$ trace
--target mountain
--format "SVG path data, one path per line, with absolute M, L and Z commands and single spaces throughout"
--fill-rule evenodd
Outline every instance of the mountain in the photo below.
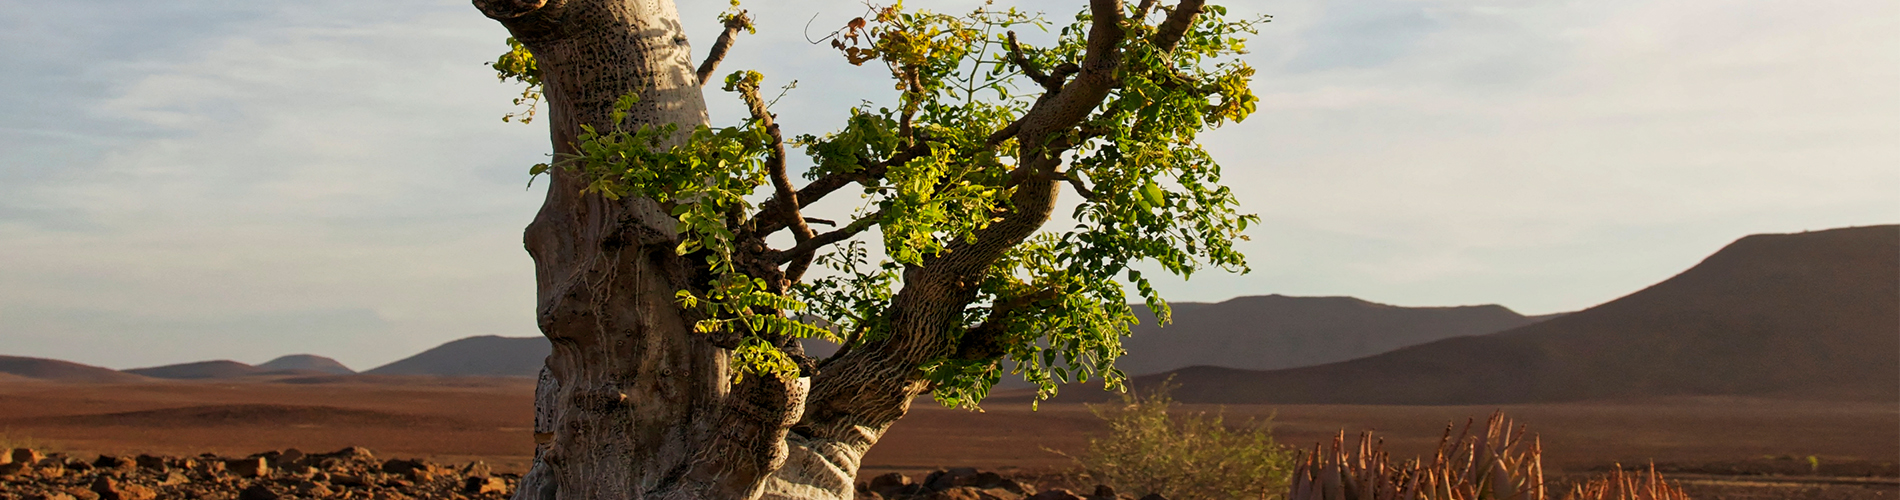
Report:
M 1355 360 L 1310 367 L 1270 371 L 1196 367 L 1136 379 L 1136 387 L 1151 387 L 1172 375 L 1177 400 L 1210 403 L 1444 404 L 1499 404 L 1692 395 L 1742 395 L 1824 400 L 1900 401 L 1900 246 L 1900 226 L 1888 225 L 1800 233 L 1745 236 L 1673 278 L 1599 306 L 1491 335 L 1446 339 Z
M 1260 370 L 1308 366 L 1353 359 L 1447 338 L 1494 333 L 1537 321 L 1498 305 L 1447 307 L 1403 307 L 1374 303 L 1351 297 L 1291 297 L 1278 294 L 1237 298 L 1218 303 L 1176 303 L 1171 306 L 1173 323 L 1159 328 L 1145 306 L 1136 308 L 1141 321 L 1122 342 L 1128 353 L 1117 361 L 1117 366 L 1130 375 L 1149 374 L 1199 365 Z
M 124 370 L 124 372 L 148 377 L 168 379 L 208 379 L 240 377 L 261 374 L 269 370 L 230 360 L 215 360 Z
M 392 363 L 362 373 L 382 375 L 492 376 L 537 376 L 546 356 L 551 353 L 551 346 L 545 337 L 528 337 L 516 338 L 493 336 L 478 336 L 453 341 Z
M 114 383 L 138 382 L 150 380 L 148 378 L 105 368 L 51 359 L 9 356 L 0 355 L 0 373 L 31 379 L 71 382 Z
M 356 372 L 332 358 L 307 354 L 298 354 L 282 356 L 261 364 L 257 368 L 270 371 L 298 371 L 317 372 L 342 375 L 355 374 Z

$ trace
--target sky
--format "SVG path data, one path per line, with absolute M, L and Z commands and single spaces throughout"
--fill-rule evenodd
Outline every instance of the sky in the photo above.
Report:
M 501 52 L 506 31 L 461 0 L 249 2 L 193 1 L 0 2 L 0 251 L 0 354 L 49 357 L 121 369 L 222 358 L 257 364 L 283 354 L 316 353 L 365 370 L 462 336 L 534 336 L 532 267 L 519 236 L 543 196 L 525 172 L 549 153 L 545 127 L 501 122 L 519 88 L 498 83 L 485 63 Z M 1247 47 L 1261 104 L 1254 117 L 1203 136 L 1246 210 L 1263 218 L 1249 230 L 1250 275 L 1201 274 L 1160 284 L 1171 300 L 1217 301 L 1243 295 L 1346 295 L 1402 306 L 1503 305 L 1528 315 L 1584 309 L 1667 279 L 1743 235 L 1900 222 L 1900 28 L 1900 3 L 1855 1 L 1396 1 L 1228 0 L 1234 14 L 1274 16 Z M 850 66 L 830 48 L 805 42 L 863 12 L 861 1 L 751 1 L 760 33 L 741 38 L 721 70 L 757 69 L 774 85 L 799 81 L 774 110 L 790 133 L 822 133 L 838 125 L 850 104 L 890 94 L 881 69 Z M 711 44 L 725 0 L 681 0 L 682 19 L 699 54 Z M 714 124 L 733 124 L 743 113 L 732 94 L 708 92 Z M 1017 5 L 1066 21 L 1080 1 L 1031 0 Z M 911 0 L 910 7 L 962 13 L 978 4 L 968 0 Z

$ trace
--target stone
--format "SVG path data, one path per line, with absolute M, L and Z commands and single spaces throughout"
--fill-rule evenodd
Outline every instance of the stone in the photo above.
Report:
M 951 488 L 959 485 L 959 480 L 977 475 L 977 469 L 969 467 L 961 467 L 931 472 L 922 483 L 927 490 L 942 490 Z
M 468 477 L 465 481 L 463 491 L 468 494 L 475 495 L 481 495 L 493 493 L 500 494 L 505 494 L 507 491 L 507 485 L 502 479 L 491 477 Z
M 895 472 L 891 472 L 871 478 L 867 486 L 868 490 L 887 497 L 891 496 L 891 492 L 912 484 L 912 480 L 907 476 L 901 473 Z
M 1023 500 L 1024 496 L 1023 494 L 1002 488 L 986 488 L 981 490 L 983 498 L 987 500 Z
M 1083 498 L 1066 489 L 1057 488 L 1042 491 L 1029 497 L 1028 500 L 1084 500 Z
M 132 470 L 135 466 L 134 462 L 123 457 L 108 455 L 101 455 L 91 464 L 96 468 L 106 470 Z
M 281 496 L 262 483 L 257 483 L 246 488 L 239 493 L 238 500 L 279 500 Z
M 91 485 L 91 490 L 99 495 L 101 500 L 155 500 L 156 492 L 149 488 L 137 484 L 120 481 L 104 475 L 97 477 Z
M 46 457 L 36 450 L 29 448 L 17 448 L 12 450 L 10 457 L 12 462 L 32 464 L 40 462 Z
M 936 491 L 929 496 L 926 500 L 986 500 L 980 489 L 966 486 L 948 488 Z
M 77 498 L 65 492 L 50 492 L 24 497 L 31 500 L 77 500 Z
M 1158 493 L 1149 493 L 1138 500 L 1167 500 L 1167 498 Z
M 1118 496 L 1114 489 L 1107 485 L 1098 485 L 1095 488 L 1093 494 L 1089 496 L 1089 500 L 1117 500 Z
M 331 477 L 331 482 L 336 485 L 359 487 L 365 487 L 369 486 L 370 482 L 367 478 L 359 475 L 347 474 L 333 474 Z
M 178 472 L 169 472 L 162 478 L 158 484 L 161 486 L 169 486 L 183 484 L 189 481 L 188 477 Z
M 31 469 L 27 464 L 15 462 L 4 464 L 0 464 L 0 477 L 9 477 L 23 475 L 31 471 Z
M 271 472 L 270 467 L 267 462 L 263 457 L 254 457 L 250 458 L 229 460 L 225 462 L 227 469 L 233 473 L 241 477 L 252 478 L 269 476 Z
M 150 455 L 142 454 L 134 458 L 135 463 L 138 468 L 158 472 L 165 472 L 168 468 L 164 458 Z
M 486 478 L 492 475 L 492 470 L 489 465 L 482 461 L 476 461 L 469 464 L 462 469 L 461 475 L 468 477 Z
M 280 467 L 284 465 L 301 463 L 306 454 L 294 448 L 283 450 L 277 457 L 271 465 Z
M 437 468 L 434 464 L 425 460 L 417 459 L 391 459 L 383 463 L 381 467 L 383 472 L 391 474 L 408 474 L 412 471 L 420 470 L 432 473 L 436 472 Z
M 407 476 L 413 481 L 419 484 L 429 483 L 435 481 L 436 475 L 428 468 L 415 468 L 408 471 Z

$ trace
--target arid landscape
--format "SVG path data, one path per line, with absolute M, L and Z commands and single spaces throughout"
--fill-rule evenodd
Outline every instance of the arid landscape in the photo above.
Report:
M 1900 293 L 1895 290 L 1900 233 L 1892 226 L 1745 238 L 1690 270 L 1638 293 L 1576 313 L 1529 319 L 1501 307 L 1397 308 L 1346 298 L 1253 297 L 1217 304 L 1183 304 L 1176 330 L 1142 331 L 1153 338 L 1178 335 L 1179 342 L 1140 341 L 1138 364 L 1154 374 L 1134 379 L 1139 390 L 1171 380 L 1183 412 L 1222 412 L 1230 421 L 1270 425 L 1277 442 L 1304 450 L 1344 433 L 1374 432 L 1397 457 L 1429 454 L 1447 428 L 1501 410 L 1538 436 L 1546 469 L 1557 479 L 1624 466 L 1656 466 L 1706 498 L 1894 498 L 1900 494 L 1900 367 Z M 98 455 L 239 456 L 294 449 L 308 454 L 364 446 L 382 457 L 422 458 L 447 465 L 482 461 L 499 473 L 523 473 L 531 457 L 533 379 L 525 376 L 539 339 L 482 337 L 460 340 L 360 374 L 324 357 L 288 356 L 257 365 L 220 360 L 120 371 L 55 360 L 0 356 L 0 444 L 85 457 Z M 1104 427 L 1088 405 L 1120 403 L 1097 387 L 1074 384 L 1034 410 L 1024 389 L 1004 390 L 985 401 L 983 411 L 947 409 L 923 398 L 864 460 L 862 479 L 894 471 L 916 476 L 948 467 L 973 467 L 1031 480 L 1062 482 L 1074 459 Z M 1383 352 L 1337 362 L 1322 354 L 1303 367 L 1287 362 L 1234 366 L 1232 353 L 1298 344 L 1311 353 L 1369 350 L 1367 338 L 1390 344 Z

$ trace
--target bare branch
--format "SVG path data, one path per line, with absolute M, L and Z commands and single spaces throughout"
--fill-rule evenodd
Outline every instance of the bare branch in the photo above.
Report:
M 746 11 L 741 11 L 727 18 L 724 23 L 724 30 L 716 40 L 705 59 L 697 69 L 696 73 L 701 86 L 705 86 L 714 71 L 726 55 L 733 44 L 739 31 L 752 28 L 752 20 Z
M 1093 201 L 1098 199 L 1095 193 L 1078 178 L 1074 176 L 1065 173 L 1061 178 L 1068 182 L 1077 192 L 1081 196 L 1086 199 Z
M 1052 93 L 1057 91 L 1061 84 L 1061 79 L 1052 79 L 1024 55 L 1020 44 L 1014 31 L 1008 31 L 1006 37 L 1010 61 L 1018 67 L 1028 77 L 1044 87 L 1047 91 Z
M 773 256 L 778 262 L 785 263 L 813 254 L 819 248 L 845 240 L 872 227 L 882 215 L 882 211 L 876 212 L 854 221 L 845 227 L 818 235 L 802 242 L 787 250 L 774 252 Z
M 1182 0 L 1169 14 L 1165 20 L 1157 26 L 1157 32 L 1154 36 L 1153 42 L 1155 46 L 1165 53 L 1172 51 L 1184 35 L 1187 30 L 1191 28 L 1197 16 L 1203 12 L 1205 0 Z
M 1130 18 L 1139 21 L 1140 21 L 1146 18 L 1151 12 L 1156 3 L 1156 0 L 1142 0 L 1137 9 L 1135 15 Z

